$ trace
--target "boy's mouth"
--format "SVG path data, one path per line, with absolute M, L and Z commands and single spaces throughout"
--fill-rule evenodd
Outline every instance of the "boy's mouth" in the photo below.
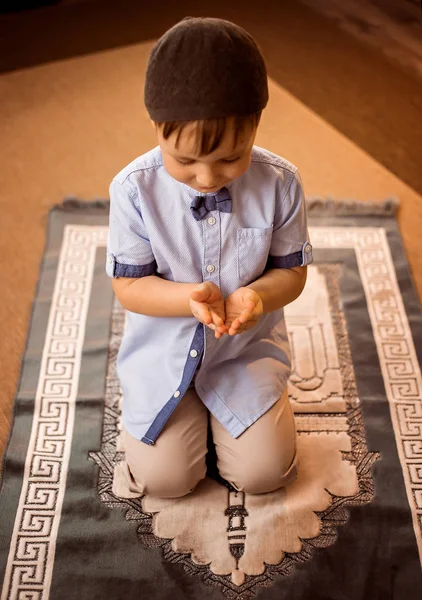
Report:
M 207 188 L 200 186 L 198 186 L 197 189 L 202 192 L 209 193 L 214 191 L 218 191 L 221 189 L 221 185 L 220 187 L 213 187 Z

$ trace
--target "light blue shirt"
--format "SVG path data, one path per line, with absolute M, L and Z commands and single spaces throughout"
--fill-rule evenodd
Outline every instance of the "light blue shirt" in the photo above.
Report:
M 232 199 L 232 213 L 211 210 L 200 222 L 193 217 L 190 207 L 198 192 L 172 178 L 165 169 L 159 146 L 135 160 L 115 177 L 110 187 L 110 221 L 106 272 L 111 277 L 141 277 L 154 274 L 170 281 L 196 283 L 212 280 L 226 297 L 237 288 L 247 285 L 261 276 L 267 268 L 288 268 L 312 263 L 312 251 L 307 230 L 304 196 L 298 171 L 291 163 L 264 149 L 254 146 L 251 163 L 246 173 L 227 186 Z M 149 444 L 153 444 L 191 383 L 208 409 L 234 437 L 238 437 L 279 399 L 285 389 L 290 371 L 290 351 L 283 313 L 282 309 L 263 316 L 253 329 L 235 336 L 225 335 L 217 341 L 213 332 L 192 317 L 152 317 L 127 311 L 126 325 L 117 363 L 117 369 L 123 393 L 122 422 L 131 435 Z

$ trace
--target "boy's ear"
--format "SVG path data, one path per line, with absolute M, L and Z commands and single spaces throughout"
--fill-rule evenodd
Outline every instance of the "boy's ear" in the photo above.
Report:
M 157 126 L 156 122 L 151 119 L 150 121 L 152 125 L 152 126 L 155 130 L 157 127 Z

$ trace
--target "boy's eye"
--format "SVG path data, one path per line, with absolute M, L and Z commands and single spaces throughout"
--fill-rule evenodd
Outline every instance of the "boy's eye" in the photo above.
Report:
M 190 165 L 194 164 L 195 161 L 193 160 L 184 160 L 176 159 L 177 162 L 182 165 Z M 224 163 L 233 163 L 239 160 L 240 158 L 241 157 L 237 157 L 233 159 L 221 159 L 221 162 Z
M 184 161 L 177 159 L 176 159 L 179 164 L 186 165 L 190 165 L 194 163 L 194 161 L 192 160 Z

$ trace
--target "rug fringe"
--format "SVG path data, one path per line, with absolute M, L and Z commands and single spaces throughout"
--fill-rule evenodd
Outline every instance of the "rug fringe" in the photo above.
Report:
M 329 198 L 311 197 L 306 199 L 307 210 L 308 214 L 315 216 L 327 216 L 331 215 L 336 216 L 395 216 L 400 205 L 398 198 L 394 197 L 389 198 L 382 201 L 368 201 L 346 200 L 340 200 Z
M 67 212 L 71 212 L 77 210 L 81 210 L 85 209 L 89 210 L 96 209 L 109 209 L 110 203 L 109 199 L 97 199 L 88 201 L 73 197 L 65 197 L 61 203 L 55 204 L 52 208 L 52 210 L 57 210 Z
M 400 205 L 399 201 L 395 196 L 381 201 L 371 202 L 373 201 L 339 200 L 328 197 L 324 198 L 320 197 L 311 197 L 306 199 L 307 211 L 314 216 L 327 216 L 331 215 L 336 216 L 395 216 Z M 53 206 L 51 210 L 58 210 L 68 212 L 76 210 L 108 209 L 110 204 L 109 199 L 97 199 L 90 201 L 81 200 L 75 197 L 66 197 L 62 202 Z

